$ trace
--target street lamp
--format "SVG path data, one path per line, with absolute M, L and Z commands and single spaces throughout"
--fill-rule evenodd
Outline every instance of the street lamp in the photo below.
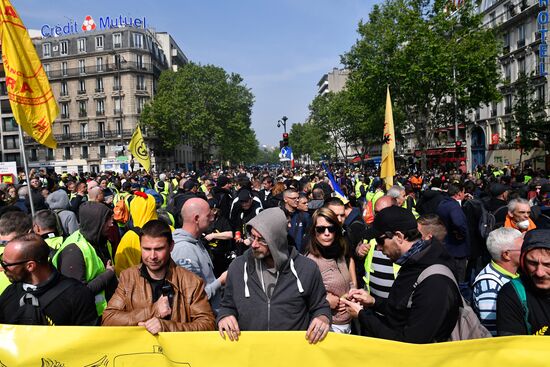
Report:
M 283 116 L 279 121 L 278 119 L 277 127 L 280 128 L 282 124 L 284 131 L 285 134 L 286 132 L 286 123 L 288 119 L 286 116 Z

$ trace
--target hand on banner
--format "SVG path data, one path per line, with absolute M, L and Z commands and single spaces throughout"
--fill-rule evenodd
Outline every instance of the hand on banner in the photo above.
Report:
M 240 331 L 238 323 L 235 317 L 231 315 L 221 319 L 218 324 L 219 332 L 223 339 L 225 339 L 224 330 L 227 335 L 231 341 L 237 341 L 240 334 Z
M 330 330 L 330 325 L 328 320 L 326 316 L 318 316 L 312 320 L 306 333 L 306 338 L 310 344 L 315 344 L 320 341 L 324 339 Z
M 161 331 L 162 331 L 162 325 L 159 318 L 154 317 L 144 322 L 140 322 L 139 321 L 138 326 L 144 326 L 151 334 L 156 335 Z

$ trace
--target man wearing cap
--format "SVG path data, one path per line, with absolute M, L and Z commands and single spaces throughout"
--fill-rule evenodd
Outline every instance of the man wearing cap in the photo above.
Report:
M 497 300 L 497 334 L 503 336 L 512 335 L 550 335 L 550 229 L 535 229 L 525 233 L 520 258 L 520 277 L 512 280 L 501 288 Z
M 241 189 L 237 197 L 238 202 L 232 209 L 230 215 L 230 222 L 234 232 L 238 232 L 245 233 L 245 224 L 257 215 L 262 210 L 261 203 L 253 199 L 253 196 L 250 190 L 246 189 Z M 243 253 L 244 251 L 242 238 L 237 240 L 237 250 L 239 254 Z
M 457 286 L 452 279 L 437 273 L 429 276 L 415 287 L 419 276 L 423 270 L 434 264 L 442 264 L 453 270 L 454 260 L 435 238 L 425 241 L 421 239 L 421 235 L 417 228 L 417 223 L 412 213 L 403 208 L 392 206 L 380 211 L 374 219 L 373 227 L 376 233 L 377 246 L 384 254 L 401 267 L 391 289 L 387 300 L 383 301 L 360 289 L 350 291 L 348 298 L 340 301 L 347 305 L 352 316 L 359 318 L 364 334 L 368 336 L 412 343 L 428 343 L 448 340 L 457 322 L 461 298 Z
M 510 187 L 499 183 L 493 183 L 490 188 L 490 192 L 491 196 L 488 201 L 485 202 L 486 209 L 490 212 L 495 216 L 495 227 L 503 226 L 506 218 L 508 198 L 509 193 L 512 189 Z
M 228 219 L 229 219 L 230 215 L 231 205 L 234 199 L 233 194 L 231 190 L 232 186 L 232 182 L 230 178 L 226 176 L 222 175 L 218 177 L 216 185 L 212 191 L 213 196 L 216 200 L 219 206 L 220 211 L 220 215 Z
M 252 241 L 250 248 L 230 265 L 223 299 L 217 319 L 219 332 L 223 338 L 227 335 L 231 341 L 238 340 L 240 331 L 261 330 L 276 330 L 280 331 L 307 330 L 306 337 L 310 343 L 315 343 L 323 339 L 329 331 L 331 312 L 326 297 L 326 292 L 319 269 L 313 261 L 299 254 L 295 248 L 288 245 L 287 236 L 287 218 L 280 208 L 270 208 L 261 212 L 246 225 Z

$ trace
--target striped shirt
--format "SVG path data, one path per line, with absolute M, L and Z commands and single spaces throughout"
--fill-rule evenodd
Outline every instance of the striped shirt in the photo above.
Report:
M 493 336 L 497 335 L 496 319 L 497 317 L 496 310 L 498 293 L 504 284 L 517 276 L 504 269 L 492 260 L 478 275 L 475 280 L 473 285 L 474 309 L 478 315 L 482 324 L 490 331 Z
M 372 268 L 369 284 L 371 294 L 383 298 L 388 298 L 389 292 L 395 279 L 393 262 L 380 251 L 374 250 L 371 268 Z

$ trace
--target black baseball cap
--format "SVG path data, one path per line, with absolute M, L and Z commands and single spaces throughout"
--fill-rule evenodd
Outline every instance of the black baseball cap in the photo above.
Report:
M 374 219 L 373 226 L 365 232 L 365 238 L 370 240 L 381 236 L 388 231 L 393 233 L 397 231 L 404 233 L 410 230 L 417 229 L 417 222 L 414 216 L 409 210 L 396 206 L 392 206 L 385 208 L 376 214 Z

